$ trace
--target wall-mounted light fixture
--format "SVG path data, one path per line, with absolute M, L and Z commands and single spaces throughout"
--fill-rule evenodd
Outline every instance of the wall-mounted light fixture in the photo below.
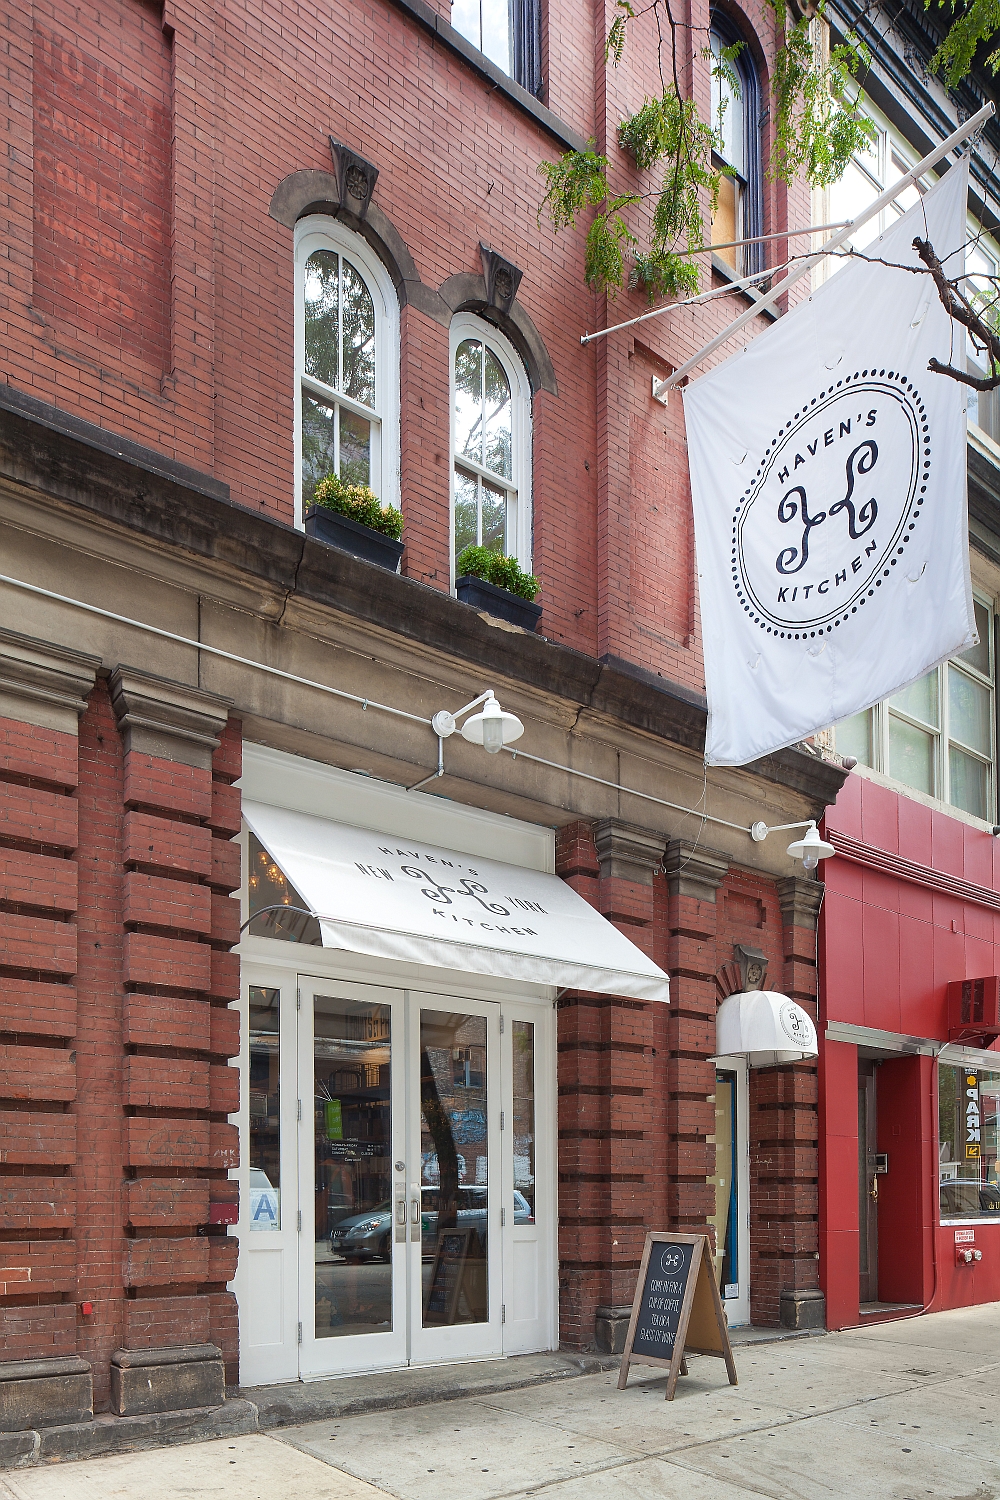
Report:
M 480 711 L 472 715 L 461 727 L 461 734 L 468 742 L 482 745 L 489 754 L 497 754 L 506 745 L 520 739 L 525 727 L 515 714 L 502 710 L 492 690 L 488 690 L 454 713 L 442 709 L 434 714 L 431 721 L 434 732 L 442 739 L 450 737 L 458 727 L 457 720 L 482 704 Z
M 801 838 L 792 842 L 787 848 L 787 853 L 791 858 L 802 861 L 804 869 L 811 870 L 817 868 L 820 860 L 834 856 L 836 852 L 834 846 L 822 840 L 815 821 L 810 820 L 786 825 L 777 825 L 770 828 L 762 821 L 753 824 L 750 831 L 752 839 L 756 842 L 761 842 L 772 832 L 803 828 L 807 830 Z

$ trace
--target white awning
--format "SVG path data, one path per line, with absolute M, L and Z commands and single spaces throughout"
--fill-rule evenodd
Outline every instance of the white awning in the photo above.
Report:
M 248 824 L 319 922 L 325 946 L 377 957 L 564 988 L 573 988 L 649 1001 L 669 1002 L 669 980 L 662 970 L 563 881 L 550 874 L 351 827 L 290 810 L 244 801 L 242 810 Z
M 717 1038 L 716 1051 L 718 1056 L 746 1056 L 750 1067 L 794 1062 L 818 1055 L 816 1030 L 812 1020 L 801 1006 L 781 993 L 758 990 L 733 994 L 724 1001 L 717 1011 Z

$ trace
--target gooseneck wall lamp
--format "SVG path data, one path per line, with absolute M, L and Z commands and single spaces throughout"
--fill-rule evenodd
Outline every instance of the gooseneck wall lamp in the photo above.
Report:
M 802 828 L 806 830 L 802 837 L 789 844 L 786 851 L 792 859 L 801 860 L 805 870 L 816 869 L 820 860 L 832 857 L 836 854 L 834 846 L 822 840 L 815 821 L 810 820 L 797 823 L 769 827 L 762 821 L 753 824 L 750 831 L 752 839 L 756 842 L 762 842 L 771 832 L 792 830 Z
M 434 731 L 441 740 L 450 737 L 458 727 L 458 720 L 480 705 L 480 711 L 471 715 L 461 727 L 461 734 L 468 742 L 482 745 L 488 754 L 497 754 L 506 745 L 518 740 L 525 730 L 522 722 L 513 714 L 502 710 L 492 690 L 488 690 L 454 713 L 442 709 L 434 714 L 431 723 Z
M 444 741 L 452 736 L 459 727 L 458 720 L 465 718 L 460 730 L 463 738 L 470 743 L 481 745 L 488 754 L 494 755 L 520 738 L 524 731 L 523 723 L 517 716 L 502 709 L 492 690 L 487 690 L 456 711 L 441 710 L 432 715 L 431 726 L 438 739 L 438 765 L 435 771 L 406 790 L 417 791 L 445 774 L 443 754 Z

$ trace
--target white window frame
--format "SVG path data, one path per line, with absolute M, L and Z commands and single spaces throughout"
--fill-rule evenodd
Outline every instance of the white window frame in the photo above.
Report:
M 958 657 L 936 667 L 938 700 L 938 727 L 931 726 L 884 700 L 867 711 L 869 719 L 870 767 L 893 782 L 905 794 L 928 796 L 947 807 L 953 807 L 968 818 L 978 817 L 950 800 L 950 779 L 949 756 L 951 743 L 948 674 L 952 667 L 968 675 L 977 685 L 987 687 L 990 694 L 990 752 L 987 758 L 956 741 L 958 748 L 972 758 L 987 764 L 987 794 L 985 824 L 991 825 L 996 821 L 997 803 L 997 664 L 996 641 L 997 610 L 996 601 L 981 589 L 974 589 L 975 600 L 989 611 L 991 679 L 986 679 Z M 934 789 L 929 793 L 892 778 L 889 748 L 889 725 L 892 716 L 932 736 L 934 743 Z
M 294 525 L 302 530 L 302 391 L 304 386 L 322 398 L 331 399 L 373 423 L 370 486 L 382 502 L 400 509 L 400 323 L 398 299 L 389 271 L 361 236 L 326 215 L 311 215 L 296 224 L 294 291 L 295 304 L 294 473 Z M 305 338 L 304 297 L 305 267 L 310 255 L 321 248 L 346 256 L 361 274 L 372 297 L 375 311 L 375 407 L 370 409 L 305 374 Z
M 449 374 L 449 458 L 449 544 L 451 591 L 455 590 L 455 470 L 457 462 L 497 488 L 505 487 L 504 479 L 463 456 L 455 455 L 455 361 L 459 343 L 468 338 L 477 338 L 498 358 L 510 383 L 512 410 L 512 474 L 506 485 L 509 494 L 514 493 L 513 522 L 508 527 L 508 544 L 522 569 L 530 573 L 532 552 L 532 420 L 530 383 L 523 361 L 509 340 L 491 324 L 471 313 L 459 313 L 453 318 L 450 333 Z

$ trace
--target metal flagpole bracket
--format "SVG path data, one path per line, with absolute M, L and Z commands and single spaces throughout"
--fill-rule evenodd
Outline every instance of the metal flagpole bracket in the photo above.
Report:
M 657 397 L 679 383 L 721 345 L 726 342 L 749 322 L 775 303 L 790 287 L 824 258 L 849 240 L 857 230 L 896 199 L 905 188 L 925 174 L 984 125 L 995 114 L 995 105 L 990 102 L 964 122 L 932 151 L 888 188 L 851 222 L 835 234 L 815 253 L 807 257 L 793 270 L 661 383 Z

